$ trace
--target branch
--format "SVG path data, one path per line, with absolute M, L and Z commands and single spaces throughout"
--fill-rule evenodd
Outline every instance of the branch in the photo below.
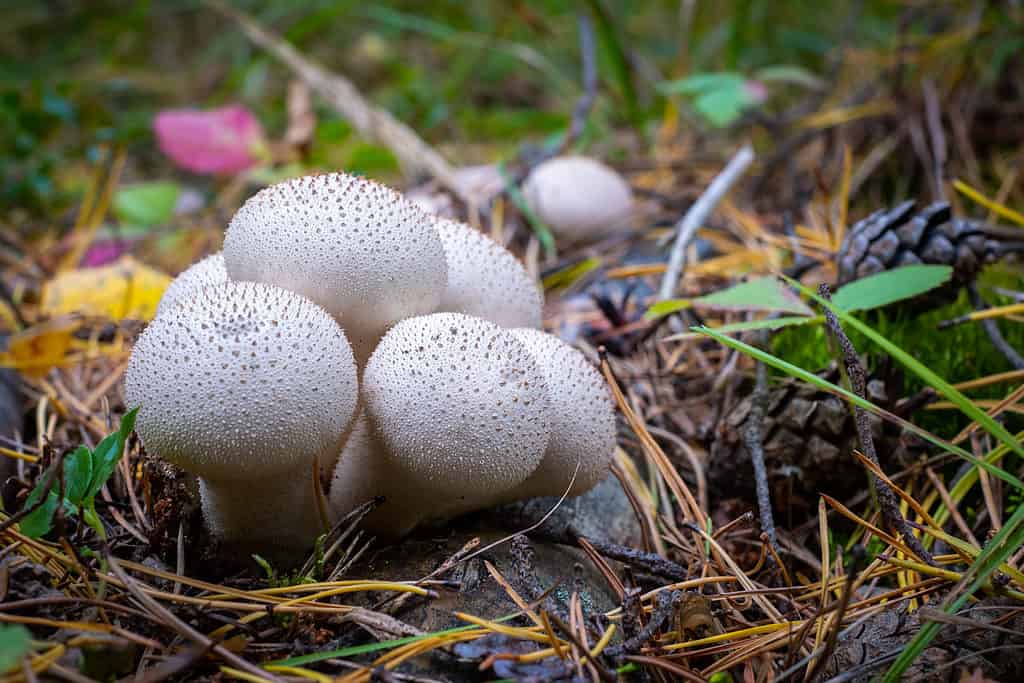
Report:
M 265 29 L 252 17 L 220 0 L 205 0 L 208 6 L 237 23 L 251 41 L 268 52 L 288 67 L 315 92 L 353 125 L 360 134 L 387 147 L 393 152 L 407 172 L 421 172 L 430 175 L 472 209 L 476 203 L 458 180 L 450 163 L 410 128 L 387 111 L 373 106 L 347 78 L 330 72 L 301 54 L 294 46 Z
M 677 225 L 676 232 L 676 239 L 671 252 L 669 262 L 661 282 L 658 295 L 658 301 L 666 300 L 672 297 L 685 267 L 685 253 L 697 230 L 701 226 L 718 203 L 742 175 L 754 159 L 754 151 L 749 145 L 744 145 L 690 208 Z

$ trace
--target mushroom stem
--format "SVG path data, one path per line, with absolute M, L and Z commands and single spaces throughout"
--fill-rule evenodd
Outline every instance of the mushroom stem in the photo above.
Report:
M 310 473 L 296 473 L 293 477 L 279 476 L 247 479 L 216 480 L 206 477 L 200 478 L 200 490 L 204 512 L 211 532 L 227 546 L 258 550 L 262 553 L 281 546 L 281 539 L 287 538 L 289 547 L 308 547 L 323 530 L 314 493 L 314 482 Z M 239 491 L 245 491 L 244 496 L 239 496 Z

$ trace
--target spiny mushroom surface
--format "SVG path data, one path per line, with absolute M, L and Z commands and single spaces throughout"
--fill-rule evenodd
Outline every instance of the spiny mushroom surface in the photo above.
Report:
M 539 286 L 512 253 L 479 231 L 461 222 L 438 218 L 435 224 L 446 254 L 448 277 L 448 284 L 438 308 L 438 312 L 455 312 L 480 317 L 505 327 L 540 327 L 543 302 Z
M 544 223 L 548 225 L 559 239 L 570 243 L 596 240 L 614 229 L 624 227 L 632 213 L 633 199 L 631 188 L 622 176 L 610 167 L 592 158 L 579 156 L 564 156 L 551 159 L 540 164 L 530 174 L 523 185 L 523 194 L 528 205 Z
M 221 284 L 229 281 L 222 252 L 216 252 L 197 262 L 181 273 L 174 279 L 164 292 L 158 305 L 156 315 L 158 316 L 172 309 L 183 300 L 191 296 L 198 291 L 208 286 Z
M 509 500 L 546 496 L 561 496 L 568 488 L 569 496 L 582 495 L 599 483 L 606 475 L 616 444 L 616 427 L 613 403 L 607 387 L 600 374 L 581 352 L 552 335 L 535 329 L 519 328 L 510 331 L 529 351 L 544 374 L 547 385 L 551 434 L 543 460 L 529 478 L 511 492 Z
M 486 320 L 455 313 L 439 313 L 411 318 L 396 324 L 384 337 L 367 364 L 363 376 L 362 394 L 368 417 L 395 472 L 417 484 L 415 498 L 402 501 L 403 505 L 420 506 L 435 519 L 490 505 L 527 478 L 542 460 L 550 432 L 544 376 L 524 345 L 511 334 Z
M 366 359 L 388 327 L 401 319 L 435 311 L 445 290 L 447 279 L 444 250 L 431 217 L 394 190 L 369 180 L 340 172 L 294 179 L 265 188 L 248 200 L 232 219 L 224 242 L 224 256 L 229 278 L 268 283 L 302 294 L 325 308 L 345 329 L 360 364 Z
M 332 524 L 337 522 L 359 506 L 381 495 L 385 501 L 362 521 L 362 526 L 372 532 L 387 537 L 400 537 L 412 530 L 425 516 L 420 507 L 408 505 L 409 495 L 415 496 L 416 483 L 408 481 L 395 471 L 381 441 L 374 432 L 364 413 L 359 413 L 334 470 L 328 502 Z
M 200 477 L 205 517 L 212 532 L 227 543 L 260 548 L 303 548 L 322 530 L 314 498 L 314 462 L 335 457 L 355 412 L 358 392 L 355 361 L 343 331 L 321 307 L 294 293 L 263 283 L 233 282 L 203 288 L 154 320 L 137 340 L 126 373 L 126 395 L 129 405 L 141 406 L 135 428 L 148 450 Z

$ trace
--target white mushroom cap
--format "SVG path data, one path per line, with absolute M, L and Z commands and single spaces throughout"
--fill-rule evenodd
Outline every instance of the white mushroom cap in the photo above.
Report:
M 216 252 L 197 262 L 181 273 L 173 280 L 164 292 L 157 307 L 157 316 L 172 309 L 179 303 L 207 286 L 220 284 L 229 281 L 222 252 Z
M 457 312 L 483 318 L 504 327 L 537 327 L 541 326 L 543 301 L 539 286 L 512 253 L 473 227 L 460 222 L 439 218 L 436 225 L 447 259 L 448 285 L 437 311 Z
M 534 329 L 520 328 L 509 331 L 526 346 L 545 375 L 549 396 L 551 435 L 544 458 L 532 475 L 512 493 L 515 499 L 542 496 L 561 496 L 566 490 L 579 461 L 579 469 L 568 495 L 576 496 L 587 492 L 605 477 L 616 446 L 616 426 L 613 402 L 608 388 L 601 375 L 582 353 L 554 336 Z
M 439 304 L 446 285 L 445 256 L 431 217 L 392 189 L 368 180 L 340 172 L 294 179 L 268 187 L 251 197 L 232 218 L 225 240 L 224 255 L 230 279 L 270 283 L 301 294 L 325 308 L 343 326 L 359 361 L 364 361 L 388 327 L 402 318 L 432 312 Z
M 362 526 L 376 534 L 391 537 L 400 537 L 412 530 L 424 517 L 419 507 L 408 505 L 408 490 L 415 487 L 415 483 L 406 480 L 394 471 L 381 443 L 374 433 L 364 413 L 360 413 L 357 417 L 349 437 L 342 451 L 333 474 L 328 502 L 332 525 L 361 505 L 379 496 L 384 496 L 385 501 L 363 520 Z
M 524 197 L 531 210 L 552 229 L 556 237 L 568 242 L 580 242 L 594 240 L 617 228 L 622 227 L 629 219 L 633 205 L 632 191 L 625 179 L 613 169 L 595 159 L 579 156 L 564 156 L 551 159 L 540 164 L 530 173 L 523 186 Z
M 370 422 L 381 439 L 397 473 L 418 485 L 417 497 L 408 504 L 427 505 L 431 517 L 438 518 L 493 504 L 505 493 L 525 480 L 541 461 L 549 436 L 547 397 L 543 375 L 523 344 L 508 332 L 487 321 L 455 313 L 440 313 L 403 320 L 388 332 L 368 362 L 363 375 L 363 397 Z
M 203 478 L 204 504 L 216 503 L 205 512 L 215 532 L 226 539 L 280 544 L 308 542 L 319 530 L 313 496 L 312 461 L 335 457 L 355 412 L 358 392 L 355 363 L 344 333 L 324 310 L 297 294 L 265 284 L 238 282 L 207 287 L 151 323 L 137 341 L 127 368 L 126 395 L 129 405 L 141 406 L 136 428 L 148 450 Z

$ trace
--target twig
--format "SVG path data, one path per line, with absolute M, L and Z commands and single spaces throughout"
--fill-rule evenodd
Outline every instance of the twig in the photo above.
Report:
M 560 146 L 560 151 L 566 151 L 582 134 L 596 97 L 598 82 L 596 62 L 594 30 L 590 15 L 586 12 L 578 12 L 578 26 L 582 67 L 582 74 L 583 92 L 577 101 L 572 114 L 571 124 L 566 136 Z
M 598 539 L 585 536 L 570 526 L 568 532 L 576 542 L 581 538 L 585 538 L 599 553 L 618 561 L 634 565 L 649 572 L 678 581 L 683 581 L 689 579 L 689 574 L 684 567 L 659 555 Z
M 211 651 L 233 667 L 248 672 L 260 680 L 275 681 L 279 680 L 268 672 L 245 660 L 187 624 L 137 586 L 137 582 L 124 571 L 108 547 L 104 543 L 103 554 L 110 570 L 138 602 L 157 618 L 184 638 L 205 649 Z
M 638 654 L 641 648 L 650 641 L 667 620 L 672 616 L 677 606 L 681 603 L 683 596 L 682 591 L 662 591 L 657 594 L 656 602 L 649 621 L 637 634 L 617 645 L 606 648 L 605 653 L 614 661 L 620 660 L 628 655 Z
M 672 297 L 685 266 L 685 251 L 697 230 L 701 226 L 718 203 L 754 160 L 754 153 L 751 145 L 745 145 L 737 153 L 680 220 L 676 228 L 676 238 L 672 248 L 668 265 L 662 279 L 658 295 L 659 301 L 668 299 Z
M 220 0 L 205 0 L 207 5 L 237 23 L 252 42 L 266 50 L 288 67 L 315 92 L 322 97 L 357 129 L 361 135 L 384 145 L 393 152 L 407 171 L 427 173 L 473 209 L 475 201 L 458 180 L 450 163 L 410 128 L 387 111 L 372 105 L 346 77 L 330 72 L 301 54 L 294 46 L 265 29 L 249 15 Z
M 980 321 L 982 326 L 988 336 L 991 343 L 1007 360 L 1015 369 L 1024 369 L 1024 359 L 1005 339 L 1002 335 L 995 320 L 987 318 Z M 976 311 L 984 310 L 989 307 L 978 291 L 975 283 L 969 283 L 968 292 L 972 305 Z
M 767 371 L 763 362 L 758 361 L 756 368 L 756 385 L 751 398 L 751 409 L 746 419 L 743 434 L 746 448 L 751 458 L 754 470 L 757 496 L 761 525 L 772 547 L 778 552 L 779 548 L 774 520 L 763 446 L 763 424 L 767 401 Z M 763 331 L 760 335 L 762 345 L 767 341 L 767 332 Z
M 875 489 L 884 520 L 891 530 L 902 535 L 907 546 L 924 561 L 930 565 L 935 566 L 934 559 L 914 534 L 900 511 L 896 494 L 886 483 L 876 476 L 872 475 L 871 480 Z M 866 399 L 866 384 L 865 371 L 859 360 L 855 349 L 843 330 L 835 314 L 829 308 L 824 308 L 827 327 L 840 346 L 853 393 Z M 868 458 L 880 471 L 884 471 L 879 462 L 872 435 L 867 412 L 858 406 L 854 406 L 855 421 L 859 438 L 864 453 Z M 826 283 L 819 286 L 819 295 L 826 300 L 831 300 L 830 290 Z

